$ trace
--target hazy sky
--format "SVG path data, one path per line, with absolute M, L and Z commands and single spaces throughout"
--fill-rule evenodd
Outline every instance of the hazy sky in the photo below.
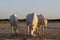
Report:
M 19 18 L 19 19 L 23 19 L 26 18 L 26 15 L 35 11 L 38 13 L 36 14 L 41 14 L 41 13 L 49 19 L 57 19 L 55 18 L 60 19 L 60 0 L 0 0 L 0 19 L 2 19 L 9 18 L 12 13 L 13 15 L 13 13 L 17 15 Z

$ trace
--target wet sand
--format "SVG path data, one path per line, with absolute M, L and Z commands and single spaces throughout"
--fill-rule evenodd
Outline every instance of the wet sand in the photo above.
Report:
M 18 27 L 18 36 L 12 35 L 11 37 L 11 27 L 9 22 L 7 21 L 3 21 L 1 22 L 0 20 L 0 40 L 60 40 L 60 22 L 48 22 L 48 26 L 49 27 L 45 28 L 45 35 L 39 35 L 35 37 L 31 36 L 28 36 L 27 33 L 27 27 L 25 22 L 19 22 Z

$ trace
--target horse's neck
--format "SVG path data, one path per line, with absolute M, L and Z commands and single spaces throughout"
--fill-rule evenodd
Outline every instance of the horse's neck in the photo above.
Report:
M 37 24 L 38 20 L 38 18 L 36 14 L 34 14 L 33 19 L 33 24 Z

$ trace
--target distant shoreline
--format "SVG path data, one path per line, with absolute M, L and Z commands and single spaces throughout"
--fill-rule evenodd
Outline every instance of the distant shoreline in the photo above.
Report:
M 48 21 L 60 21 L 60 19 L 48 19 Z M 0 19 L 0 21 L 9 21 L 9 19 Z M 27 19 L 17 19 L 20 21 L 25 21 Z

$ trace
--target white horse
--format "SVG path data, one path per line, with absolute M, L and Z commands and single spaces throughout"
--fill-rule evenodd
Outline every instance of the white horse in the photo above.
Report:
M 38 18 L 36 14 L 37 13 L 31 13 L 33 14 L 28 14 L 26 18 L 26 22 L 28 27 L 28 35 L 32 35 L 35 36 L 34 32 L 36 31 L 38 22 Z
M 18 23 L 18 19 L 16 15 L 14 14 L 10 16 L 10 22 L 12 30 L 12 33 L 16 33 L 14 34 L 18 33 L 18 28 L 17 30 Z
M 45 17 L 41 14 L 36 16 L 38 16 L 38 28 L 40 27 L 41 30 L 43 35 L 44 35 L 44 28 L 48 27 L 47 26 L 47 23 L 48 21 L 46 17 Z M 38 31 L 38 29 L 36 30 Z
M 41 30 L 40 31 L 42 31 L 43 36 L 44 35 L 44 28 L 47 27 L 47 23 L 48 21 L 47 21 L 47 18 L 45 17 L 41 13 L 40 15 L 36 15 L 37 14 L 33 15 L 33 14 L 28 14 L 26 18 L 26 22 L 28 26 L 28 34 L 30 34 L 30 35 L 32 34 L 33 35 L 34 32 L 36 31 L 36 32 L 38 32 L 39 26 Z M 32 17 L 35 16 L 35 19 Z M 34 27 L 34 25 L 37 27 Z M 35 20 L 35 22 L 33 22 Z M 33 25 L 32 23 L 34 23 Z M 33 19 L 34 19 L 34 20 Z M 38 21 L 37 21 L 38 20 Z M 36 23 L 35 22 L 36 22 Z M 33 28 L 32 27 L 33 27 Z M 33 30 L 32 30 L 33 29 Z M 40 33 L 41 33 L 41 32 Z

